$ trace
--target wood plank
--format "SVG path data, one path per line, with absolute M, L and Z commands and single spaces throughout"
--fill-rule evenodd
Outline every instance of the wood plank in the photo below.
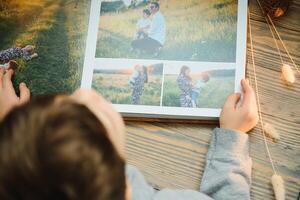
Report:
M 138 167 L 143 173 L 148 181 L 157 189 L 166 188 L 194 189 L 198 191 L 205 164 L 205 159 L 212 131 L 217 126 L 215 125 L 172 123 L 146 122 L 135 122 L 126 122 L 128 136 L 127 143 L 127 150 L 129 163 Z M 269 147 L 278 172 L 284 178 L 286 189 L 286 199 L 296 199 L 299 193 L 300 185 L 300 97 L 300 78 L 297 74 L 297 83 L 291 86 L 285 86 L 280 78 L 281 65 L 275 45 L 266 23 L 258 8 L 255 0 L 250 0 L 250 9 L 252 13 L 253 36 L 254 40 L 257 69 L 257 77 L 263 117 L 265 121 L 274 125 L 281 135 L 281 140 L 276 143 L 268 138 Z M 251 198 L 257 200 L 274 199 L 274 195 L 270 182 L 270 178 L 273 172 L 268 159 L 262 138 L 260 126 L 257 126 L 250 134 L 250 153 L 253 160 L 253 164 Z M 287 15 L 274 21 L 280 33 L 297 64 L 300 65 L 300 0 L 294 0 Z M 253 69 L 250 63 L 247 67 L 247 75 L 252 78 L 251 82 L 253 83 Z M 248 42 L 248 60 L 251 62 L 250 51 Z M 287 61 L 285 54 L 283 58 Z

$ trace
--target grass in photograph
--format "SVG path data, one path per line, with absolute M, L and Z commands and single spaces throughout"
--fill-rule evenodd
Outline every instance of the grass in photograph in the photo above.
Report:
M 131 104 L 131 98 L 132 90 L 129 85 L 128 82 L 130 75 L 126 74 L 105 74 L 95 73 L 93 79 L 93 88 L 100 93 L 106 99 L 110 101 L 115 104 Z M 161 90 L 161 76 L 157 75 L 150 75 L 149 78 L 148 83 L 145 83 L 144 88 L 141 98 L 140 104 L 143 105 L 160 106 Z
M 165 18 L 167 31 L 166 36 L 166 43 L 159 55 L 154 59 L 171 60 L 211 61 L 235 62 L 237 19 L 237 0 L 212 0 L 208 1 L 190 0 L 160 0 L 161 7 L 161 11 Z M 135 33 L 136 27 L 136 23 L 141 17 L 142 10 L 146 7 L 124 9 L 117 12 L 106 12 L 101 14 L 100 21 L 96 57 L 113 58 L 134 58 L 153 59 L 153 55 L 144 54 L 140 55 L 129 51 L 131 47 L 131 42 Z
M 226 99 L 234 90 L 234 77 L 223 77 L 212 77 L 202 89 L 199 96 L 198 101 L 198 107 L 203 108 L 221 108 L 223 105 Z M 165 75 L 164 82 L 163 106 L 180 107 L 180 90 L 177 85 L 176 81 L 178 76 L 176 75 Z M 193 81 L 197 79 L 192 76 Z
M 29 62 L 25 62 L 20 59 L 16 59 L 20 65 L 20 69 L 15 73 L 14 82 L 16 89 L 19 82 L 24 81 L 29 87 L 33 94 L 42 94 L 66 92 L 70 93 L 79 86 L 81 77 L 83 62 L 88 22 L 89 10 L 89 1 L 83 0 L 32 0 L 28 1 L 22 0 L 4 0 L 0 6 L 0 34 L 1 38 L 0 45 L 0 50 L 6 49 L 15 46 L 24 46 L 28 44 L 35 45 L 39 57 Z

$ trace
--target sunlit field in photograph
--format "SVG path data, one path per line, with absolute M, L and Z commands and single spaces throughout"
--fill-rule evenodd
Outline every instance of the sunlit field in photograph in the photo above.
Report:
M 107 74 L 95 73 L 93 80 L 93 88 L 104 96 L 108 100 L 115 104 L 131 104 L 131 99 L 132 91 L 130 87 L 128 81 L 129 83 L 130 74 Z M 143 92 L 141 96 L 141 105 L 145 105 L 158 106 L 160 105 L 161 91 L 161 87 L 162 77 L 158 75 L 150 75 L 149 78 L 148 83 L 145 83 Z
M 130 51 L 132 39 L 135 34 L 137 21 L 141 18 L 143 9 L 147 8 L 146 3 L 136 7 L 131 7 L 127 8 L 106 10 L 101 13 L 100 20 L 96 57 L 111 58 L 132 58 L 172 60 L 207 61 L 230 62 L 234 62 L 236 53 L 237 10 L 237 0 L 211 0 L 207 1 L 191 0 L 160 0 L 160 11 L 164 16 L 166 23 L 166 42 L 158 56 L 153 57 L 153 55 L 145 53 L 139 54 Z M 116 7 L 121 5 L 115 4 Z
M 15 71 L 14 82 L 16 89 L 19 82 L 24 81 L 29 87 L 33 94 L 42 94 L 66 92 L 70 93 L 80 86 L 81 77 L 87 32 L 88 20 L 90 5 L 89 1 L 81 0 L 0 0 L 0 51 L 12 47 L 23 47 L 29 44 L 36 46 L 36 51 L 39 57 L 27 62 L 21 59 L 16 59 L 20 66 L 19 70 Z
M 197 104 L 199 108 L 221 108 L 225 101 L 228 96 L 229 95 L 234 92 L 234 80 L 235 82 L 234 76 L 230 76 L 228 75 L 224 75 L 212 76 L 210 79 L 200 91 Z M 181 92 L 177 84 L 177 79 L 178 75 L 165 75 L 164 82 L 163 106 L 180 107 L 180 96 Z M 198 79 L 197 75 L 192 75 L 193 85 L 196 81 Z

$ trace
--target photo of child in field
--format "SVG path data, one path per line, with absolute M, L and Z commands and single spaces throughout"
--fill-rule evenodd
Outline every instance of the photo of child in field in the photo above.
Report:
M 80 86 L 87 35 L 88 19 L 90 12 L 90 0 L 32 0 L 28 1 L 22 0 L 0 0 L 0 67 L 7 69 L 14 69 L 14 85 L 17 87 L 20 82 L 25 82 L 30 89 L 33 95 L 59 93 L 65 92 L 70 93 Z
M 26 45 L 26 46 L 22 48 L 23 47 L 14 47 L 4 50 L 0 51 L 0 62 L 2 63 L 4 62 L 8 62 L 14 59 L 19 58 L 24 60 L 25 61 L 29 61 L 33 59 L 34 58 L 38 57 L 38 54 L 34 52 L 35 48 L 35 46 L 31 45 Z
M 176 0 L 165 0 L 153 1 L 145 0 L 135 1 L 134 5 L 124 0 L 113 1 L 109 0 L 104 0 L 101 5 L 96 56 L 96 58 L 119 58 L 142 59 L 190 61 L 227 62 L 234 62 L 236 58 L 237 16 L 238 0 L 214 0 L 206 1 L 192 0 L 188 1 Z
M 191 66 L 185 65 L 180 66 L 179 64 L 170 64 L 165 66 L 164 83 L 163 106 L 177 107 L 196 108 L 221 108 L 227 96 L 234 91 L 235 71 L 233 67 L 228 67 L 224 68 L 220 67 L 213 67 L 197 66 L 200 64 L 195 64 Z
M 116 64 L 111 64 L 108 66 L 101 65 L 103 66 L 98 68 L 94 69 L 93 82 L 92 87 L 113 103 L 118 104 L 143 105 L 160 106 L 161 94 L 162 80 L 163 64 L 160 63 L 156 64 L 149 64 L 145 65 L 137 63 L 129 62 L 120 62 L 116 62 Z

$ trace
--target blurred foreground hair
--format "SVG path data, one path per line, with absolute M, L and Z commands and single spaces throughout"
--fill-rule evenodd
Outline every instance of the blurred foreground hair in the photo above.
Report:
M 123 200 L 125 197 L 126 183 L 125 178 L 125 163 L 118 153 L 109 139 L 104 126 L 86 106 L 76 103 L 65 97 L 57 98 L 54 96 L 35 98 L 27 104 L 16 108 L 9 113 L 0 124 L 0 200 L 100 200 Z

